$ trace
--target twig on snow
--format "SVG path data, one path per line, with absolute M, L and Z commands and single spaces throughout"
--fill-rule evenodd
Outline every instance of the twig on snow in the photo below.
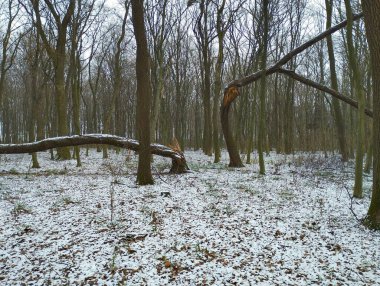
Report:
M 353 208 L 353 202 L 354 196 L 351 195 L 347 187 L 345 186 L 343 186 L 346 191 L 348 196 L 350 199 L 350 204 L 349 209 L 353 215 L 354 217 L 357 221 L 357 222 L 361 224 L 362 222 L 362 218 L 361 220 L 355 212 Z

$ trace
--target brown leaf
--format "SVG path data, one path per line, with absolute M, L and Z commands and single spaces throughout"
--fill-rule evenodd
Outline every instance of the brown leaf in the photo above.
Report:
M 276 230 L 275 235 L 273 236 L 277 237 L 281 236 L 283 234 L 280 230 Z
M 169 260 L 166 260 L 165 262 L 165 266 L 166 268 L 170 268 L 171 266 L 171 264 Z

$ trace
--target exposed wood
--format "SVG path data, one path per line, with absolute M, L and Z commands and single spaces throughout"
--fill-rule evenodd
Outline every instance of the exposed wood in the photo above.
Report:
M 139 141 L 118 136 L 103 134 L 85 134 L 83 135 L 78 135 L 63 137 L 54 137 L 31 143 L 17 144 L 0 144 L 0 154 L 11 154 L 30 153 L 44 151 L 55 148 L 73 146 L 97 144 L 104 144 L 129 149 L 138 152 L 140 147 Z M 158 144 L 151 144 L 150 146 L 151 154 L 167 157 L 172 159 L 172 166 L 170 172 L 173 173 L 184 173 L 189 171 L 184 154 L 180 151 L 174 150 L 166 146 Z

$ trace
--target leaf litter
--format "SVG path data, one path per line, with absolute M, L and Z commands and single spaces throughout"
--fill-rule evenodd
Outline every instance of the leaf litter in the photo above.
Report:
M 170 160 L 154 157 L 153 168 L 155 186 L 137 187 L 135 183 L 137 160 L 135 154 L 110 152 L 110 159 L 102 159 L 101 154 L 91 150 L 89 157 L 82 155 L 83 167 L 77 168 L 74 161 L 50 161 L 48 153 L 39 153 L 41 169 L 31 169 L 29 155 L 1 155 L 0 164 L 0 285 L 376 285 L 380 284 L 380 233 L 365 229 L 355 217 L 364 217 L 368 208 L 372 183 L 371 176 L 364 176 L 364 199 L 352 200 L 347 191 L 353 188 L 354 162 L 342 163 L 336 155 L 324 158 L 323 154 L 298 153 L 290 156 L 271 154 L 266 157 L 267 176 L 260 176 L 255 163 L 239 169 L 227 168 L 228 154 L 222 153 L 222 163 L 214 164 L 212 158 L 195 151 L 187 151 L 185 155 L 193 171 L 183 175 L 165 175 L 170 168 Z

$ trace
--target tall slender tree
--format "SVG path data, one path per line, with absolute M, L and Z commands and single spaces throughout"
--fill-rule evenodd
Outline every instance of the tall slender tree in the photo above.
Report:
M 220 161 L 221 154 L 219 142 L 220 129 L 219 124 L 219 103 L 221 91 L 222 79 L 222 72 L 224 57 L 224 39 L 226 32 L 226 27 L 223 27 L 223 16 L 226 0 L 222 0 L 222 2 L 218 8 L 217 13 L 217 18 L 216 27 L 218 42 L 218 51 L 217 60 L 215 68 L 214 93 L 213 116 L 213 133 L 214 157 L 214 162 L 217 163 Z
M 266 135 L 265 130 L 265 117 L 266 89 L 267 91 L 266 84 L 267 80 L 265 76 L 260 79 L 260 105 L 259 126 L 259 130 L 258 147 L 260 174 L 265 175 L 265 166 L 263 153 L 264 149 Z M 263 0 L 262 6 L 263 24 L 264 25 L 263 29 L 262 45 L 261 56 L 260 69 L 265 71 L 267 63 L 268 44 L 269 24 L 269 0 Z
M 12 42 L 12 35 L 15 31 L 14 27 L 14 23 L 17 19 L 19 12 L 19 4 L 14 0 L 8 0 L 7 3 L 2 4 L 7 7 L 7 14 L 5 26 L 6 26 L 5 32 L 1 35 L 0 40 L 0 52 L 1 50 L 0 57 L 0 107 L 1 111 L 5 111 L 3 108 L 3 101 L 5 85 L 6 75 L 14 63 L 21 37 Z M 2 7 L 0 4 L 0 10 Z
M 203 139 L 203 150 L 206 155 L 212 155 L 212 129 L 211 106 L 211 85 L 212 51 L 211 47 L 213 38 L 211 24 L 212 20 L 210 18 L 211 0 L 201 0 L 197 1 L 189 0 L 187 5 L 190 6 L 197 2 L 199 3 L 199 15 L 197 16 L 196 23 L 193 30 L 196 36 L 197 44 L 199 49 L 200 61 L 201 66 L 200 70 L 202 81 L 202 85 L 203 103 L 204 111 L 203 118 L 204 116 Z
M 345 163 L 348 159 L 348 152 L 346 140 L 346 134 L 344 122 L 341 108 L 340 103 L 337 98 L 333 98 L 332 101 L 336 128 L 338 137 L 340 152 L 342 156 L 342 159 Z M 333 90 L 338 90 L 338 82 L 336 68 L 335 63 L 335 59 L 333 41 L 331 35 L 327 37 L 327 44 L 329 61 L 330 71 L 331 86 Z M 325 0 L 326 10 L 327 15 L 326 20 L 326 29 L 331 28 L 332 20 L 333 4 L 333 0 Z
M 132 0 L 132 19 L 137 48 L 136 51 L 136 68 L 137 90 L 137 108 L 136 113 L 137 135 L 140 141 L 139 154 L 137 177 L 137 184 L 144 185 L 153 184 L 153 180 L 151 172 L 150 132 L 150 108 L 152 91 L 149 70 L 150 72 L 149 55 L 144 20 L 144 9 L 143 0 Z
M 35 24 L 37 28 L 46 50 L 53 64 L 54 68 L 55 101 L 57 110 L 58 124 L 58 136 L 66 136 L 69 132 L 68 128 L 67 105 L 67 101 L 68 101 L 65 90 L 65 81 L 66 49 L 68 27 L 72 19 L 75 8 L 76 0 L 70 0 L 66 7 L 65 11 L 62 16 L 55 5 L 59 5 L 48 0 L 44 0 L 46 7 L 54 21 L 57 31 L 57 35 L 55 45 L 52 45 L 50 38 L 49 40 L 48 32 L 44 29 L 42 21 L 40 5 L 40 0 L 29 0 L 31 1 L 36 18 Z M 63 147 L 58 149 L 58 158 L 64 160 L 71 159 L 69 148 Z
M 361 80 L 361 76 L 358 64 L 357 56 L 355 50 L 353 38 L 353 17 L 351 5 L 350 0 L 344 0 L 345 4 L 347 19 L 347 32 L 346 36 L 347 40 L 347 46 L 349 65 L 352 71 L 352 90 L 354 94 L 358 101 L 358 111 L 357 134 L 356 150 L 355 163 L 355 182 L 354 187 L 353 196 L 360 199 L 363 195 L 362 187 L 363 183 L 363 167 L 364 147 L 365 139 L 364 141 L 365 123 L 365 115 L 364 111 L 365 107 L 365 100 L 364 91 L 362 87 Z
M 109 102 L 109 107 L 104 115 L 104 120 L 103 133 L 109 133 L 111 129 L 111 122 L 112 116 L 118 108 L 116 106 L 119 101 L 120 103 L 120 96 L 122 84 L 122 69 L 121 64 L 122 46 L 126 33 L 126 28 L 127 18 L 129 10 L 129 5 L 130 5 L 129 1 L 125 0 L 124 3 L 125 12 L 123 18 L 121 29 L 121 33 L 117 40 L 115 53 L 113 61 L 113 71 L 114 71 L 112 92 L 111 99 L 110 104 Z M 103 147 L 103 158 L 108 158 L 108 153 L 106 144 Z M 120 133 L 116 135 L 120 135 Z
M 380 142 L 380 67 L 379 63 L 380 59 L 380 1 L 376 0 L 362 0 L 362 4 L 367 38 L 370 51 L 373 83 L 373 107 L 374 111 L 373 124 L 373 183 L 372 196 L 370 205 L 365 223 L 372 228 L 380 229 Z

